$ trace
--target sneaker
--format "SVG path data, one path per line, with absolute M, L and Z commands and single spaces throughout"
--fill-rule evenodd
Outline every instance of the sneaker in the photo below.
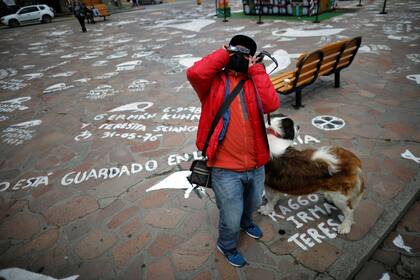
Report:
M 217 248 L 226 258 L 229 263 L 233 266 L 238 267 L 242 267 L 246 265 L 247 263 L 246 261 L 240 252 L 235 249 L 230 251 L 224 250 L 217 244 Z
M 251 237 L 257 239 L 261 238 L 263 235 L 263 234 L 260 228 L 256 225 L 252 223 L 248 228 L 241 228 Z

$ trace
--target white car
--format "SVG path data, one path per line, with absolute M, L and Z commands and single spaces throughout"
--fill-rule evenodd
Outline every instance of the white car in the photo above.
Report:
M 16 12 L 16 14 L 12 14 L 4 16 L 0 19 L 2 23 L 11 27 L 14 27 L 25 24 L 37 23 L 41 22 L 42 23 L 50 23 L 54 15 L 53 9 L 46 5 L 32 5 L 23 7 Z

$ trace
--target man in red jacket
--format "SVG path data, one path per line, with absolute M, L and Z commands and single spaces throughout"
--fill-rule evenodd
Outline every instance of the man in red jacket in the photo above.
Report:
M 202 111 L 199 123 L 196 144 L 198 149 L 202 150 L 214 118 L 227 96 L 241 80 L 245 80 L 241 92 L 235 97 L 228 110 L 218 123 L 211 137 L 206 154 L 208 158 L 208 166 L 212 167 L 212 184 L 219 212 L 219 235 L 217 243 L 217 247 L 232 265 L 242 267 L 247 263 L 237 248 L 240 230 L 244 230 L 250 236 L 257 239 L 262 237 L 262 230 L 252 222 L 252 215 L 261 203 L 265 177 L 264 166 L 269 161 L 269 149 L 263 122 L 263 114 L 275 111 L 280 105 L 278 96 L 263 65 L 256 62 L 254 57 L 257 47 L 256 43 L 252 38 L 242 35 L 236 35 L 231 40 L 228 47 L 224 47 L 210 54 L 197 62 L 187 70 L 187 77 L 199 97 L 202 107 Z

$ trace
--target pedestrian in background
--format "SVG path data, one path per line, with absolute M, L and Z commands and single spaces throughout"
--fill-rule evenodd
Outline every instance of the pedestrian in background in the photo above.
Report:
M 73 13 L 73 2 L 70 0 L 66 0 L 65 3 L 66 6 L 70 13 Z
M 99 11 L 96 7 L 92 6 L 91 9 L 92 13 L 94 17 L 99 17 L 100 15 Z
M 91 23 L 95 24 L 94 15 L 93 11 L 87 7 L 83 2 L 82 4 L 86 12 L 86 18 L 88 23 Z
M 86 32 L 85 22 L 86 12 L 85 5 L 80 2 L 80 0 L 77 0 L 73 1 L 73 12 L 75 16 L 78 20 L 81 26 L 82 30 L 82 32 Z
M 139 5 L 138 0 L 132 0 L 132 7 L 139 7 Z

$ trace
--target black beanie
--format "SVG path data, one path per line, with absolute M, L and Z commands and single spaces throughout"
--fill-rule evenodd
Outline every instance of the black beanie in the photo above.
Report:
M 250 51 L 251 56 L 254 56 L 256 52 L 257 46 L 255 41 L 251 38 L 247 36 L 243 35 L 236 35 L 230 40 L 229 45 L 234 46 L 241 45 L 249 49 Z

